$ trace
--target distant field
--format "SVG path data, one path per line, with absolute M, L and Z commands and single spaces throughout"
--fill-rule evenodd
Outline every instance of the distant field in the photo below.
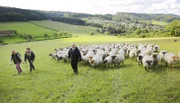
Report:
M 164 26 L 169 24 L 165 22 L 155 21 L 153 19 L 152 24 L 160 25 Z
M 93 27 L 87 26 L 73 25 L 60 22 L 48 21 L 31 21 L 31 22 L 41 26 L 46 27 L 52 29 L 54 29 L 60 31 L 68 31 L 74 35 L 80 35 L 78 34 L 83 35 L 87 35 L 91 32 L 95 32 L 93 33 L 98 34 L 100 33 L 97 33 L 97 28 Z
M 150 72 L 146 72 L 142 66 L 138 66 L 136 60 L 130 59 L 126 59 L 123 66 L 119 68 L 106 68 L 108 69 L 98 68 L 94 69 L 89 66 L 79 62 L 79 75 L 74 75 L 72 71 L 71 67 L 69 63 L 58 62 L 53 60 L 49 57 L 49 53 L 53 52 L 54 48 L 65 47 L 70 46 L 74 42 L 78 45 L 91 45 L 96 44 L 119 43 L 127 42 L 140 43 L 154 43 L 159 45 L 161 50 L 167 50 L 171 52 L 177 53 L 180 49 L 179 47 L 180 43 L 180 38 L 176 38 L 179 41 L 175 42 L 174 41 L 175 38 L 148 38 L 143 39 L 135 38 L 120 38 L 96 36 L 89 36 L 85 37 L 78 37 L 63 39 L 52 40 L 44 41 L 40 41 L 27 43 L 11 44 L 0 46 L 0 57 L 4 59 L 0 59 L 0 103 L 179 103 L 180 99 L 180 63 L 176 64 L 172 71 L 167 67 L 163 65 L 155 69 L 151 69 Z M 14 49 L 21 53 L 23 59 L 23 57 L 25 48 L 30 47 L 34 51 L 36 55 L 35 62 L 36 70 L 29 74 L 29 64 L 21 64 L 23 72 L 21 75 L 13 75 L 18 73 L 17 72 L 14 65 L 9 65 L 11 50 Z
M 49 35 L 54 35 L 52 34 L 57 32 L 52 30 L 51 30 L 38 26 L 32 24 L 27 22 L 9 22 L 5 23 L 7 22 L 3 23 L 1 21 L 0 26 L 0 30 L 15 30 L 20 34 L 27 34 L 25 35 L 31 34 L 33 36 L 42 36 L 46 33 Z
M 162 22 L 153 20 L 151 21 L 139 21 L 142 22 L 148 22 L 146 23 L 151 22 L 152 24 L 164 26 L 169 24 L 165 22 Z

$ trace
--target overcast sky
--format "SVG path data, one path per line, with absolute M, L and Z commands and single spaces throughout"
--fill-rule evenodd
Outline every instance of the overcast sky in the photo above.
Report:
M 51 11 L 49 10 L 60 11 L 67 11 L 83 13 L 98 14 L 114 14 L 118 12 L 125 12 L 144 13 L 168 13 L 180 15 L 180 0 L 0 0 L 0 5 L 2 6 L 19 7 L 17 8 L 29 9 L 44 10 Z

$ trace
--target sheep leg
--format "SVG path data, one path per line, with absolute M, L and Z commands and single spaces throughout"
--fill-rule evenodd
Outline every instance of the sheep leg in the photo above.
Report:
M 138 62 L 138 66 L 140 66 L 140 62 Z
M 149 67 L 147 67 L 147 72 L 149 72 Z
M 166 66 L 167 68 L 168 64 L 166 61 Z
M 106 64 L 104 64 L 104 70 L 106 68 Z
M 145 69 L 145 71 L 147 71 L 146 67 L 144 67 Z
M 170 68 L 172 72 L 172 64 L 170 64 Z
M 117 66 L 117 68 L 120 68 L 120 63 L 118 63 Z

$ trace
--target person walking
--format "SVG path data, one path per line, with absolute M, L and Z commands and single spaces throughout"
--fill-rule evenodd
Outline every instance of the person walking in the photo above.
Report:
M 71 48 L 69 49 L 68 56 L 70 58 L 71 62 L 71 66 L 74 72 L 74 74 L 77 74 L 78 76 L 78 68 L 77 64 L 78 66 L 78 61 L 81 60 L 81 55 L 79 50 L 78 47 L 76 47 L 75 43 L 73 43 Z
M 21 62 L 22 62 L 21 55 L 17 52 L 14 50 L 12 50 L 11 59 L 11 63 L 12 65 L 12 60 L 16 66 L 16 68 L 18 72 L 19 75 L 22 71 L 22 70 L 20 66 Z
M 33 63 L 35 59 L 35 55 L 33 51 L 32 52 L 30 48 L 26 48 L 26 50 L 24 58 L 24 62 L 26 62 L 26 60 L 28 60 L 30 65 L 30 72 L 33 72 L 31 71 L 36 69 L 35 68 L 33 64 Z

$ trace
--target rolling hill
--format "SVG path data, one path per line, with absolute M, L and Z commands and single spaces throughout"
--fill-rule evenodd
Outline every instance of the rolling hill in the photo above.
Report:
M 108 14 L 104 15 L 98 14 L 93 15 L 84 13 L 75 13 L 71 12 L 55 11 L 49 11 L 31 10 L 23 9 L 10 7 L 6 7 L 0 6 L 0 21 L 22 21 L 39 20 L 50 20 L 55 17 L 61 17 L 74 18 L 78 19 L 93 18 L 98 18 L 99 20 L 103 19 L 104 20 L 111 20 L 120 21 L 118 20 L 124 21 L 128 21 L 147 20 L 152 20 L 159 21 L 170 22 L 174 20 L 180 20 L 180 16 L 179 15 L 169 14 L 153 14 L 137 13 L 119 12 L 118 12 L 114 15 Z
M 91 32 L 93 32 L 97 34 L 97 28 L 93 27 L 86 26 L 72 25 L 59 22 L 49 21 L 32 21 L 28 22 L 11 22 L 5 23 L 7 22 L 3 23 L 1 21 L 0 26 L 0 30 L 15 30 L 20 34 L 30 34 L 36 36 L 43 36 L 45 33 L 50 35 L 59 31 L 66 31 L 76 35 L 82 34 L 86 35 L 90 33 Z
M 52 30 L 45 28 L 32 24 L 28 22 L 8 22 L 2 23 L 1 21 L 0 26 L 0 30 L 16 30 L 18 34 L 28 34 L 26 35 L 30 34 L 34 36 L 43 36 L 45 33 L 50 34 L 56 33 L 56 31 L 54 30 Z
M 67 31 L 73 34 L 74 35 L 80 35 L 78 34 L 83 35 L 87 35 L 91 32 L 95 32 L 93 33 L 98 34 L 97 31 L 98 28 L 87 26 L 73 25 L 59 22 L 49 21 L 32 21 L 29 23 L 33 23 L 33 24 L 41 26 L 47 28 L 59 31 Z

